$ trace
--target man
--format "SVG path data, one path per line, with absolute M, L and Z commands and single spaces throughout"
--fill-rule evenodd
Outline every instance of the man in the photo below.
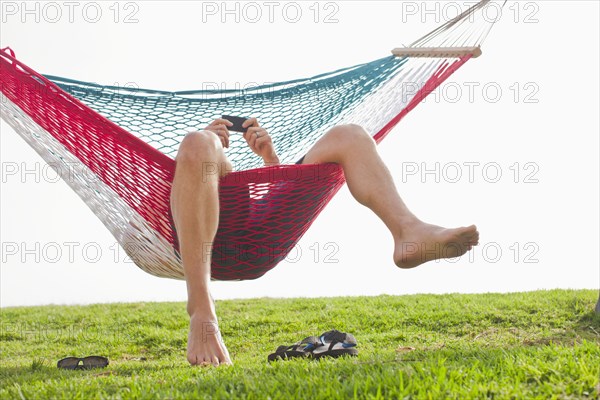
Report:
M 231 171 L 232 167 L 223 150 L 229 146 L 229 130 L 233 122 L 223 119 L 216 119 L 204 131 L 188 133 L 181 144 L 176 159 L 176 168 L 171 195 L 171 208 L 179 242 L 179 246 L 187 285 L 188 296 L 187 309 L 190 319 L 187 353 L 187 359 L 193 365 L 214 365 L 231 364 L 230 356 L 218 330 L 218 321 L 209 288 L 211 259 L 206 256 L 204 244 L 212 244 L 218 227 L 219 217 L 219 204 L 218 189 L 219 179 Z M 365 130 L 357 125 L 342 125 L 333 128 L 317 141 L 300 162 L 304 164 L 337 163 L 342 167 L 351 193 L 356 200 L 372 210 L 386 225 L 393 236 L 395 244 L 393 259 L 399 268 L 412 268 L 431 260 L 461 256 L 478 243 L 479 234 L 475 226 L 448 229 L 422 222 L 410 212 L 399 196 L 389 171 L 377 153 L 375 142 Z M 260 126 L 255 117 L 244 121 L 244 138 L 253 152 L 262 158 L 266 166 L 279 165 L 279 160 L 268 132 Z M 203 167 L 207 163 L 218 165 L 219 175 L 201 176 Z

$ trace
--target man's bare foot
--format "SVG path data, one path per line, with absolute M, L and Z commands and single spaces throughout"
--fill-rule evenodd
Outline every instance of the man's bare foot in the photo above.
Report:
M 401 268 L 413 268 L 426 262 L 438 259 L 459 257 L 469 251 L 473 246 L 478 245 L 479 237 L 479 233 L 475 225 L 453 229 L 449 229 L 433 225 L 427 224 L 417 220 L 402 227 L 402 236 L 395 238 L 394 263 Z
M 218 326 L 217 319 L 211 316 L 207 317 L 196 315 L 190 316 L 190 328 L 188 337 L 187 358 L 191 365 L 197 365 L 206 366 L 210 365 L 217 366 L 225 364 L 230 365 L 232 364 L 228 351 L 222 339 Z

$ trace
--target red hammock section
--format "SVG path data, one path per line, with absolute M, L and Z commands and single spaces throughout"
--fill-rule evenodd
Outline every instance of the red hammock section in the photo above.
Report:
M 86 106 L 41 75 L 17 60 L 10 49 L 0 50 L 0 83 L 2 93 L 77 158 L 130 207 L 143 217 L 152 228 L 173 245 L 175 251 L 177 247 L 176 235 L 170 219 L 169 198 L 175 166 L 175 161 Z M 212 278 L 220 280 L 254 279 L 260 277 L 280 262 L 298 242 L 317 216 L 345 182 L 342 169 L 334 164 L 317 165 L 286 165 L 235 172 L 223 178 L 220 183 L 220 222 L 212 253 Z M 381 141 L 404 116 L 471 57 L 468 56 L 442 65 L 415 96 L 405 109 L 373 136 L 377 142 Z

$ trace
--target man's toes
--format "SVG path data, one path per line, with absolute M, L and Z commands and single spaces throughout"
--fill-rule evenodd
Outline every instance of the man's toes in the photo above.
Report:
M 465 248 L 469 245 L 471 245 L 474 241 L 474 240 L 471 235 L 464 235 L 455 241 L 460 246 Z
M 464 237 L 469 244 L 471 244 L 479 241 L 479 233 L 477 232 L 469 232 L 469 233 L 464 236 Z
M 476 229 L 474 225 L 472 225 L 470 226 L 458 228 L 460 232 L 461 235 L 468 235 L 473 233 L 476 232 Z
M 219 364 L 223 365 L 224 364 L 230 365 L 231 363 L 230 358 L 226 351 L 221 351 L 221 352 L 218 357 L 219 363 Z
M 195 354 L 188 354 L 187 359 L 191 366 L 192 365 L 197 365 L 198 361 Z

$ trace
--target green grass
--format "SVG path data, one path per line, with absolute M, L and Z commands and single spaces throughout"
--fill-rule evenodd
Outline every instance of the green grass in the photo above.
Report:
M 185 357 L 187 322 L 184 303 L 157 303 L 7 308 L 1 310 L 0 399 L 83 398 L 169 398 L 328 399 L 332 398 L 499 399 L 566 399 L 597 398 L 600 370 L 600 317 L 592 312 L 599 292 L 590 290 L 570 291 L 557 290 L 514 294 L 392 296 L 314 299 L 268 299 L 221 301 L 217 303 L 222 331 L 235 365 L 222 368 L 189 367 Z M 353 333 L 359 342 L 359 357 L 333 360 L 294 360 L 268 363 L 266 358 L 279 344 L 290 344 L 307 336 L 315 335 L 332 328 Z M 65 371 L 56 369 L 56 360 L 71 355 L 106 355 L 111 363 L 105 370 Z

